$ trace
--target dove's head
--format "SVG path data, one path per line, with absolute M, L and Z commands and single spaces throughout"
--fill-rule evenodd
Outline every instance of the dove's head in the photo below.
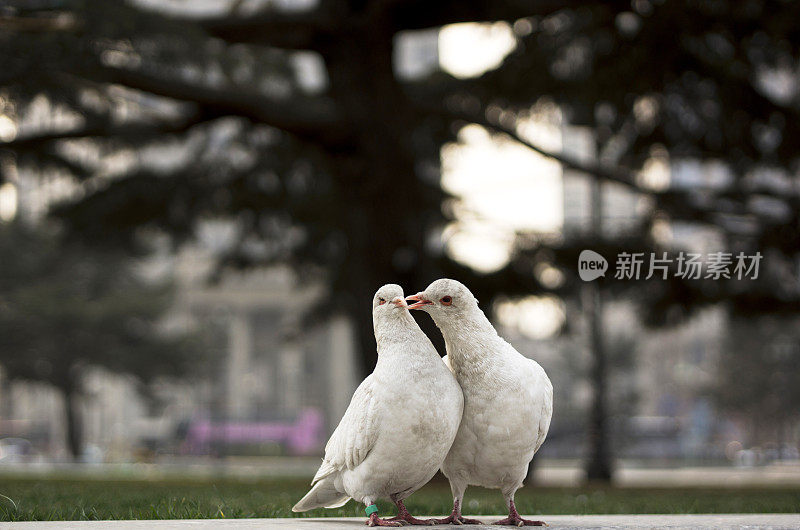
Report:
M 423 291 L 406 298 L 416 302 L 409 309 L 419 309 L 429 313 L 437 324 L 452 317 L 461 317 L 478 309 L 478 301 L 465 285 L 455 280 L 444 278 L 433 282 Z
M 424 336 L 409 311 L 402 288 L 395 284 L 388 284 L 381 287 L 374 295 L 372 312 L 374 333 L 378 347 L 379 357 L 381 354 L 382 346 L 392 342 L 412 340 L 420 340 L 420 335 Z
M 377 319 L 391 318 L 408 312 L 408 306 L 405 301 L 403 290 L 399 285 L 393 284 L 386 284 L 377 290 L 374 296 L 372 305 L 373 317 Z

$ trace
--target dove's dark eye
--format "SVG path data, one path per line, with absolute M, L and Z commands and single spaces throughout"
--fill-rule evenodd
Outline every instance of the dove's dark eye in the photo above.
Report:
M 452 297 L 450 296 L 443 296 L 440 301 L 442 304 L 443 305 L 448 306 L 452 304 Z
M 383 298 L 379 298 L 379 305 L 382 305 L 386 303 L 386 300 Z

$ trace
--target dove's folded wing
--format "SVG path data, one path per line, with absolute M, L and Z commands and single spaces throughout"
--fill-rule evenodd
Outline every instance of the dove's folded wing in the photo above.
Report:
M 335 472 L 356 467 L 366 458 L 378 437 L 379 415 L 374 392 L 372 376 L 368 376 L 358 387 L 342 419 L 332 435 L 326 446 L 323 462 L 312 482 L 313 483 Z
M 538 451 L 538 450 L 544 442 L 549 430 L 553 409 L 553 401 L 552 390 L 551 390 L 542 401 L 541 406 L 540 418 L 534 452 Z
M 536 362 L 530 359 L 524 359 L 529 367 L 533 367 L 537 383 L 535 386 L 538 391 L 534 394 L 536 398 L 533 404 L 533 409 L 537 414 L 539 418 L 538 427 L 535 439 L 534 452 L 538 451 L 545 439 L 548 433 L 551 421 L 553 410 L 553 391 L 552 384 L 546 374 Z

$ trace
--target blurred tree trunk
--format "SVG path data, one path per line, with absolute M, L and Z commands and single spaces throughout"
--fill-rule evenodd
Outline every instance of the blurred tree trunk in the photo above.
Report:
M 585 466 L 586 480 L 607 482 L 611 480 L 612 474 L 611 458 L 608 437 L 607 377 L 607 363 L 604 340 L 602 287 L 599 279 L 584 286 L 584 307 L 589 321 L 591 358 L 590 379 L 592 390 L 592 400 L 587 430 L 588 440 L 588 456 Z M 598 179 L 592 179 L 590 186 L 591 227 L 597 239 L 602 239 L 602 200 L 601 185 Z
M 344 29 L 324 47 L 323 54 L 334 99 L 340 104 L 353 138 L 350 143 L 331 151 L 332 169 L 345 184 L 341 215 L 346 216 L 348 253 L 344 278 L 349 295 L 348 310 L 356 328 L 362 370 L 369 374 L 375 362 L 375 343 L 369 302 L 377 288 L 386 283 L 399 283 L 405 288 L 422 288 L 422 257 L 419 251 L 424 245 L 425 227 L 423 217 L 402 215 L 401 210 L 414 206 L 425 193 L 413 167 L 415 158 L 411 143 L 415 121 L 407 110 L 410 106 L 394 75 L 393 64 L 393 29 L 386 13 L 376 10 L 368 12 L 352 12 L 345 15 L 349 22 L 341 24 Z
M 609 448 L 608 435 L 607 384 L 607 362 L 604 344 L 602 317 L 602 291 L 598 284 L 591 283 L 586 286 L 586 309 L 590 324 L 591 363 L 590 374 L 590 382 L 592 389 L 592 400 L 587 431 L 589 449 L 585 469 L 586 476 L 589 481 L 610 481 L 612 476 L 611 456 Z
M 14 409 L 12 401 L 13 398 L 11 390 L 11 379 L 4 373 L 0 372 L 0 418 L 4 420 L 8 420 L 12 419 L 12 414 Z
M 83 453 L 83 425 L 81 416 L 79 399 L 80 394 L 77 382 L 74 377 L 68 376 L 67 380 L 60 388 L 64 398 L 64 402 L 68 449 L 74 461 L 78 461 Z

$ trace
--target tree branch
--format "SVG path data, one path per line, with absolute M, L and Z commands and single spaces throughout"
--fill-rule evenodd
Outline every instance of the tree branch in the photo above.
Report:
M 333 101 L 323 97 L 307 97 L 295 95 L 290 99 L 282 99 L 272 98 L 252 92 L 246 93 L 193 84 L 176 78 L 169 79 L 140 70 L 135 70 L 99 66 L 91 72 L 102 80 L 165 97 L 199 104 L 208 112 L 218 115 L 238 115 L 285 131 L 306 139 L 330 141 L 341 136 L 343 122 Z
M 0 142 L 0 148 L 18 149 L 22 150 L 38 148 L 46 144 L 60 140 L 90 138 L 133 137 L 161 134 L 180 133 L 202 123 L 217 119 L 222 116 L 199 113 L 188 120 L 176 121 L 168 123 L 150 124 L 144 124 L 140 123 L 119 125 L 106 124 L 87 124 L 79 128 L 63 131 L 47 131 L 36 134 L 21 136 L 9 141 Z
M 334 29 L 327 21 L 325 15 L 314 11 L 295 13 L 280 12 L 272 9 L 253 15 L 232 15 L 221 18 L 198 19 L 197 23 L 209 34 L 230 43 L 249 43 L 266 45 L 279 48 L 316 50 L 322 46 L 322 36 Z
M 58 14 L 47 16 L 30 16 L 26 17 L 12 16 L 0 16 L 0 29 L 11 32 L 20 33 L 40 33 L 63 32 L 74 32 L 81 28 L 82 23 L 69 13 L 56 13 Z
M 268 8 L 254 14 L 246 15 L 233 14 L 220 17 L 191 19 L 184 17 L 176 20 L 194 22 L 210 34 L 227 42 L 259 44 L 281 48 L 319 50 L 324 46 L 326 38 L 348 31 L 347 27 L 355 18 L 336 16 L 328 10 L 319 9 L 299 12 L 289 12 Z M 393 31 L 426 29 L 460 22 L 479 22 L 514 21 L 521 18 L 533 16 L 545 16 L 562 9 L 599 4 L 591 0 L 479 0 L 466 2 L 462 0 L 450 0 L 446 2 L 430 2 L 426 0 L 397 0 L 386 3 L 383 8 L 391 19 Z M 621 0 L 614 0 L 620 5 L 629 10 L 629 3 Z M 349 13 L 355 17 L 360 13 Z
M 699 71 L 706 72 L 723 86 L 738 85 L 744 92 L 746 96 L 763 106 L 767 111 L 782 112 L 786 113 L 796 122 L 800 117 L 800 109 L 794 106 L 782 104 L 767 96 L 753 85 L 754 80 L 750 73 L 756 71 L 755 67 L 749 64 L 746 73 L 737 70 L 737 69 L 713 60 L 711 54 L 701 52 L 694 47 L 687 44 L 684 40 L 679 40 L 679 46 L 697 65 Z
M 545 16 L 560 10 L 597 5 L 602 3 L 589 0 L 475 0 L 471 1 L 455 0 L 444 2 L 430 2 L 426 0 L 413 0 L 405 2 L 398 2 L 393 14 L 397 30 L 417 30 L 464 22 L 490 22 L 503 21 L 512 22 L 522 18 L 534 16 Z M 630 9 L 630 3 L 618 0 L 611 2 L 602 2 L 603 5 L 620 5 Z
M 541 155 L 557 161 L 566 167 L 582 172 L 591 177 L 621 184 L 633 191 L 653 197 L 658 206 L 677 218 L 714 223 L 712 218 L 718 211 L 726 211 L 726 208 L 716 208 L 712 205 L 699 206 L 694 203 L 685 191 L 677 190 L 659 191 L 640 187 L 636 181 L 636 174 L 632 171 L 618 166 L 610 167 L 602 165 L 585 163 L 568 155 L 549 151 L 531 142 L 519 135 L 513 126 L 487 119 L 484 114 L 449 109 L 445 106 L 434 107 L 416 102 L 417 106 L 426 113 L 455 121 L 461 121 L 478 124 L 491 131 L 505 135 L 522 145 Z
M 622 184 L 629 188 L 642 193 L 652 193 L 652 191 L 641 189 L 636 183 L 635 175 L 630 171 L 620 168 L 612 168 L 594 164 L 588 164 L 563 153 L 556 153 L 545 149 L 520 136 L 514 127 L 491 120 L 481 113 L 472 113 L 416 104 L 429 114 L 436 114 L 452 120 L 459 120 L 477 124 L 489 130 L 506 135 L 520 144 L 543 156 L 557 161 L 567 168 L 574 169 L 605 180 Z

